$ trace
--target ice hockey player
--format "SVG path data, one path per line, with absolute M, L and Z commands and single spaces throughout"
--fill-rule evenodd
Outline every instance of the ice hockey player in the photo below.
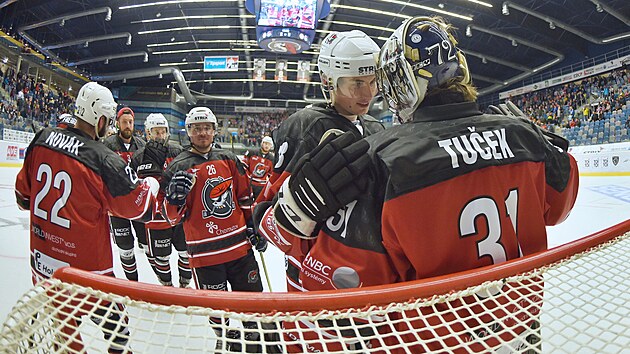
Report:
M 17 177 L 15 187 L 17 202 L 21 209 L 30 211 L 30 244 L 33 281 L 51 277 L 52 273 L 60 267 L 71 266 L 103 275 L 113 276 L 113 261 L 109 229 L 108 213 L 132 220 L 150 219 L 159 185 L 155 178 L 138 179 L 135 173 L 122 158 L 104 146 L 98 139 L 104 135 L 116 114 L 116 104 L 110 90 L 94 82 L 86 83 L 79 91 L 76 100 L 76 126 L 66 128 L 46 128 L 39 132 L 28 147 L 24 164 Z M 129 333 L 119 313 L 102 306 L 95 312 L 100 318 L 106 340 L 114 336 L 109 352 L 123 352 Z
M 263 290 L 258 265 L 251 247 L 261 252 L 265 251 L 268 242 L 255 234 L 251 226 L 251 206 L 253 202 L 249 181 L 244 165 L 236 155 L 226 150 L 211 148 L 217 125 L 216 117 L 210 109 L 205 107 L 195 107 L 188 112 L 185 122 L 186 131 L 191 141 L 191 148 L 182 152 L 170 163 L 163 176 L 161 184 L 166 194 L 161 214 L 173 225 L 183 223 L 190 264 L 197 289 L 227 291 L 228 281 L 232 290 L 258 292 Z M 217 337 L 236 337 L 239 331 L 222 332 L 220 319 L 211 318 Z M 246 332 L 245 339 L 256 340 L 254 332 Z M 254 323 L 244 322 L 245 328 L 256 328 Z M 231 350 L 241 351 L 237 343 L 229 346 Z M 257 349 L 247 347 L 247 353 Z
M 257 199 L 260 203 L 256 208 L 255 214 L 260 215 L 272 205 L 271 201 L 286 178 L 292 174 L 299 159 L 305 154 L 315 149 L 326 132 L 330 130 L 351 131 L 357 139 L 384 130 L 383 125 L 367 114 L 371 101 L 377 92 L 375 73 L 375 55 L 379 50 L 379 46 L 368 36 L 357 29 L 346 32 L 332 32 L 323 40 L 318 59 L 318 66 L 322 83 L 322 89 L 327 102 L 323 104 L 316 104 L 295 113 L 282 123 L 273 133 L 275 152 L 274 171 L 266 187 Z M 302 245 L 291 249 L 277 244 L 287 257 L 287 279 L 289 291 L 303 291 L 295 275 L 299 273 L 304 254 Z
M 266 136 L 262 139 L 260 149 L 254 149 L 246 151 L 243 160 L 247 168 L 250 178 L 254 199 L 256 199 L 268 181 L 273 169 L 273 165 L 274 155 L 272 151 L 273 149 L 273 141 L 271 137 Z
M 119 250 L 120 259 L 124 273 L 127 279 L 137 281 L 138 277 L 136 259 L 134 253 L 134 240 L 131 228 L 133 227 L 138 241 L 142 248 L 146 247 L 145 228 L 143 223 L 128 220 L 114 216 L 110 218 L 111 227 L 115 242 Z M 133 110 L 127 106 L 118 111 L 115 123 L 118 133 L 104 139 L 104 144 L 113 151 L 117 153 L 129 164 L 133 155 L 137 150 L 144 147 L 146 141 L 134 136 L 134 122 L 135 116 Z
M 184 235 L 183 226 L 179 224 L 173 227 L 162 218 L 160 214 L 156 214 L 153 219 L 145 224 L 147 246 L 144 250 L 150 264 L 160 283 L 167 286 L 173 285 L 169 258 L 173 247 L 178 252 L 178 259 L 179 287 L 188 287 L 192 277 L 189 264 Z M 160 180 L 165 167 L 184 149 L 177 143 L 170 140 L 170 129 L 166 117 L 160 113 L 150 113 L 145 120 L 145 133 L 148 141 L 145 147 L 138 149 L 132 157 L 131 165 L 140 177 L 152 176 Z
M 500 263 L 547 249 L 546 226 L 563 222 L 574 205 L 578 189 L 578 170 L 574 158 L 567 153 L 568 144 L 565 139 L 543 131 L 524 116 L 514 117 L 481 114 L 476 104 L 477 92 L 472 84 L 464 55 L 458 48 L 450 25 L 436 17 L 419 17 L 408 20 L 394 32 L 381 49 L 377 74 L 380 90 L 403 124 L 349 145 L 354 139 L 346 134 L 334 140 L 330 139 L 302 161 L 301 166 L 283 185 L 276 206 L 260 224 L 276 221 L 281 235 L 288 243 L 301 242 L 301 238 L 318 238 L 305 259 L 299 279 L 306 290 L 317 290 L 375 285 L 428 278 Z M 536 345 L 536 309 L 542 299 L 542 293 L 533 293 L 523 300 L 530 307 L 510 306 L 509 310 L 520 315 L 505 315 L 505 305 L 495 316 L 471 317 L 465 325 L 482 329 L 511 327 L 517 334 L 527 330 L 526 340 L 513 345 Z M 434 352 L 449 351 L 432 337 L 435 332 L 411 328 L 429 347 L 409 349 L 413 352 L 429 351 Z M 480 342 L 484 332 L 462 331 L 459 342 L 468 344 L 471 352 L 486 351 Z M 363 179 L 367 185 L 366 192 L 357 194 L 356 200 L 341 199 L 339 186 L 349 183 L 360 184 Z M 449 304 L 436 304 L 436 310 L 448 310 Z M 323 220 L 323 225 L 315 236 L 312 231 Z M 361 152 L 366 149 L 370 158 L 365 161 Z M 506 297 L 498 297 L 497 302 L 505 301 Z M 359 173 L 366 166 L 369 173 Z M 330 276 L 322 276 L 323 268 Z M 287 218 L 286 211 L 295 212 Z M 523 322 L 514 324 L 515 317 Z M 437 335 L 446 334 L 443 328 Z

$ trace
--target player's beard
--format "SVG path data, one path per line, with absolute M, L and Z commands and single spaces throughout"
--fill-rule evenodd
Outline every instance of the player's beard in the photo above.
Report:
M 131 129 L 126 129 L 124 130 L 120 130 L 120 134 L 122 138 L 126 139 L 130 139 L 131 138 L 133 133 Z

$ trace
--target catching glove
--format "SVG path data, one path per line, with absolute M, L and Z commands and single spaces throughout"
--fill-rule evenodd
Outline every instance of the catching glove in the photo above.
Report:
M 255 232 L 253 228 L 247 228 L 246 231 L 247 237 L 252 246 L 259 252 L 263 252 L 267 249 L 268 243 L 268 241 L 263 237 L 259 235 Z
M 185 204 L 187 195 L 189 194 L 195 182 L 195 176 L 191 173 L 184 170 L 176 172 L 173 176 L 171 180 L 166 188 L 165 193 L 165 199 L 171 204 L 180 206 Z
M 330 134 L 310 153 L 302 157 L 296 166 L 294 174 L 285 180 L 278 194 L 278 202 L 274 210 L 276 219 L 284 228 L 300 237 L 309 238 L 314 230 L 316 222 L 322 221 L 336 214 L 338 210 L 357 198 L 364 190 L 367 182 L 363 175 L 369 163 L 369 159 L 366 153 L 370 145 L 363 139 L 357 140 L 352 132 L 347 132 L 339 136 Z
M 146 143 L 141 164 L 137 167 L 137 174 L 142 177 L 149 176 L 158 176 L 162 174 L 168 151 L 168 148 L 163 141 L 152 140 Z
M 517 117 L 527 119 L 527 117 L 515 104 L 507 100 L 505 104 L 499 104 L 498 106 L 490 105 L 487 107 L 495 114 Z M 548 142 L 555 146 L 560 148 L 564 151 L 568 151 L 569 145 L 568 140 L 563 137 L 545 130 L 544 129 L 540 129 Z

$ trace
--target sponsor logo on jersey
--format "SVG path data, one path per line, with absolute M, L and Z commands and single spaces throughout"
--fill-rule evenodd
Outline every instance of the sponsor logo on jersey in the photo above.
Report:
M 323 263 L 317 259 L 309 255 L 307 255 L 303 263 L 303 266 L 307 267 L 317 272 L 326 276 L 330 276 L 331 267 Z
M 63 267 L 70 266 L 70 264 L 66 262 L 56 259 L 45 254 L 41 252 L 34 248 L 33 253 L 33 260 L 32 265 L 35 270 L 39 273 L 47 277 L 47 278 L 51 278 L 54 272 L 58 269 Z
M 208 218 L 213 216 L 222 219 L 227 218 L 232 215 L 235 205 L 232 192 L 233 187 L 232 182 L 232 178 L 225 179 L 221 176 L 211 179 L 207 179 L 202 190 L 202 200 L 205 210 L 202 211 L 202 218 Z
M 80 155 L 79 154 L 79 148 L 85 144 L 80 141 L 73 136 L 72 137 L 64 134 L 60 132 L 56 132 L 52 131 L 45 141 L 45 144 L 48 144 L 50 147 L 66 151 L 76 156 Z
M 506 135 L 505 128 L 489 131 L 485 131 L 477 132 L 475 127 L 468 127 L 470 134 L 453 137 L 443 140 L 438 141 L 438 146 L 444 149 L 449 155 L 451 160 L 452 168 L 459 168 L 461 160 L 468 165 L 475 164 L 480 158 L 484 160 L 500 160 L 515 157 L 508 143 Z
M 48 242 L 55 244 L 60 245 L 66 248 L 74 249 L 76 247 L 74 242 L 67 241 L 62 237 L 52 234 L 42 229 L 40 225 L 33 223 L 31 227 L 31 232 L 37 237 Z

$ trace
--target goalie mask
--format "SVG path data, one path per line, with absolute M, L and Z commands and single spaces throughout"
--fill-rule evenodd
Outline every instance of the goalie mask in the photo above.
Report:
M 429 91 L 443 84 L 454 77 L 461 76 L 463 83 L 471 82 L 464 54 L 456 47 L 457 42 L 450 32 L 450 26 L 440 18 L 424 17 L 417 17 L 408 20 L 398 27 L 382 47 L 379 56 L 377 74 L 377 82 L 390 108 L 396 112 L 401 122 L 409 121 L 418 107 Z

